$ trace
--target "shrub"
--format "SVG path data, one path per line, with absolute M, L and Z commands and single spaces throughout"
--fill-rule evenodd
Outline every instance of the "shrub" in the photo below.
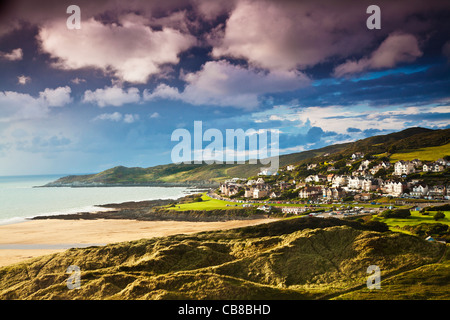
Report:
M 196 202 L 201 202 L 204 200 L 200 197 L 196 197 L 196 199 L 195 197 L 193 201 Z
M 371 230 L 380 232 L 384 232 L 389 231 L 389 228 L 387 224 L 383 222 L 372 220 L 367 222 L 366 222 L 363 224 Z
M 443 204 L 445 205 L 435 206 L 431 206 L 424 208 L 424 210 L 429 211 L 450 211 L 450 204 Z
M 441 211 L 438 211 L 433 217 L 436 221 L 440 219 L 444 219 L 445 218 L 445 214 Z
M 409 209 L 397 209 L 393 210 L 386 210 L 381 213 L 381 216 L 385 218 L 407 218 L 411 215 Z

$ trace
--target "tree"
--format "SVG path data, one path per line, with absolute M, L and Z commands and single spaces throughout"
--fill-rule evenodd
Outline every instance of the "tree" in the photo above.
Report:
M 443 219 L 445 218 L 445 214 L 441 211 L 437 211 L 435 215 L 433 216 L 434 220 L 438 221 L 439 219 Z
M 385 169 L 383 168 L 379 169 L 374 175 L 374 179 L 375 178 L 385 177 L 387 173 Z

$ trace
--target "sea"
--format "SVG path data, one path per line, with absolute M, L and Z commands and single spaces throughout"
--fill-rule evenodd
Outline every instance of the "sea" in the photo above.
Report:
M 54 215 L 93 211 L 104 211 L 109 209 L 95 206 L 110 203 L 119 203 L 129 201 L 139 201 L 161 199 L 175 199 L 194 192 L 193 189 L 182 187 L 141 187 L 137 186 L 129 187 L 88 187 L 84 188 L 54 187 L 38 188 L 44 185 L 66 175 L 36 175 L 32 176 L 0 176 L 0 225 L 10 224 L 23 222 L 33 217 L 43 215 Z

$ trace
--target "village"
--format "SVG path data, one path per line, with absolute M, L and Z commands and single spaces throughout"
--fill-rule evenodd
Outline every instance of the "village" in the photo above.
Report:
M 432 183 L 427 184 L 427 179 L 420 178 L 426 174 L 436 176 L 442 175 L 450 166 L 450 160 L 439 159 L 434 162 L 424 162 L 416 159 L 409 161 L 400 160 L 392 164 L 388 159 L 371 159 L 360 152 L 352 153 L 350 158 L 337 161 L 330 160 L 319 163 L 312 163 L 295 166 L 289 165 L 282 168 L 276 173 L 260 172 L 257 177 L 246 179 L 234 178 L 228 180 L 221 184 L 215 197 L 248 203 L 257 202 L 269 202 L 281 204 L 326 204 L 351 202 L 368 203 L 376 204 L 376 199 L 384 197 L 389 198 L 436 200 L 442 201 L 450 200 L 450 185 Z M 283 207 L 283 213 L 293 213 L 297 214 L 305 211 L 305 207 Z M 335 168 L 336 163 L 341 168 Z M 342 175 L 338 172 L 347 172 Z

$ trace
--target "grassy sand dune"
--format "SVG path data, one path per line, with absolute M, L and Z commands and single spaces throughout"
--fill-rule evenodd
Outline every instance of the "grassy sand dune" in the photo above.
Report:
M 410 235 L 388 232 L 382 233 L 370 230 L 370 226 L 361 223 L 330 218 L 324 219 L 308 217 L 278 221 L 261 225 L 221 231 L 204 232 L 188 235 L 179 235 L 113 244 L 105 246 L 69 250 L 0 269 L 0 299 L 7 299 L 316 299 L 332 294 L 344 293 L 349 288 L 365 284 L 367 276 L 367 267 L 374 264 L 380 267 L 384 275 L 397 274 L 437 262 L 444 255 L 445 245 L 428 242 Z M 69 290 L 66 285 L 68 275 L 64 273 L 69 265 L 78 265 L 81 270 L 81 287 L 77 290 Z M 444 291 L 450 289 L 444 285 Z

